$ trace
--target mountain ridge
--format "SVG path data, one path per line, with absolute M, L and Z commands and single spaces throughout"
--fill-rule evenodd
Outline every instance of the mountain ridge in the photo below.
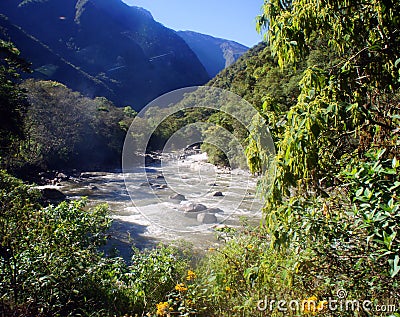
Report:
M 68 2 L 61 0 L 29 0 L 18 2 L 11 0 L 5 0 L 0 3 L 0 11 L 7 19 L 0 19 L 0 25 L 7 38 L 22 48 L 22 57 L 33 62 L 34 76 L 41 79 L 56 80 L 90 97 L 105 96 L 119 106 L 129 104 L 138 110 L 158 96 L 169 91 L 183 87 L 205 84 L 210 78 L 201 62 L 185 41 L 173 31 L 156 22 L 148 11 L 137 7 L 131 7 L 118 0 L 83 0 Z M 67 64 L 74 69 L 62 74 L 57 73 L 57 69 L 65 69 Z M 34 41 L 37 52 L 29 47 Z M 82 81 L 85 85 L 79 86 L 76 81 Z M 84 74 L 88 75 L 86 80 L 81 79 Z M 47 63 L 47 58 L 52 63 Z
M 231 40 L 224 39 L 201 33 L 185 30 L 187 31 L 177 31 L 177 34 L 183 38 L 189 46 L 196 54 L 206 69 L 211 78 L 215 77 L 219 72 L 233 64 L 242 55 L 249 50 L 249 48 L 241 44 Z

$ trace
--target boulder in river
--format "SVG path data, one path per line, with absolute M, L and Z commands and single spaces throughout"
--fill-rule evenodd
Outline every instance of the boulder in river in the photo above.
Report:
M 207 208 L 206 206 L 202 204 L 197 204 L 191 203 L 183 206 L 183 211 L 188 213 L 193 212 L 201 212 L 207 210 Z
M 56 177 L 57 178 L 63 181 L 65 181 L 69 179 L 69 178 L 70 177 L 65 174 L 61 172 L 57 174 Z
M 216 223 L 217 221 L 217 219 L 215 215 L 214 214 L 206 213 L 199 213 L 197 216 L 197 221 L 203 224 L 209 224 Z
M 66 195 L 60 191 L 54 188 L 46 187 L 40 190 L 42 194 L 43 198 L 51 202 L 60 202 L 66 199 Z
M 185 196 L 181 194 L 173 194 L 175 195 L 171 195 L 169 198 L 173 200 L 177 200 L 181 201 L 186 200 Z
M 212 194 L 214 195 L 212 196 L 217 197 L 223 197 L 224 196 L 222 192 L 220 191 L 218 191 Z

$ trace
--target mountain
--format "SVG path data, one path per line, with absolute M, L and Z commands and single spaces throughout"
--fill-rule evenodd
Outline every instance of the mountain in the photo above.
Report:
M 236 42 L 214 37 L 196 32 L 188 31 L 177 31 L 178 35 L 184 39 L 189 46 L 196 54 L 206 69 L 210 77 L 214 77 L 223 69 L 231 65 L 242 55 L 249 50 L 249 48 Z
M 210 77 L 199 59 L 185 41 L 172 30 L 155 21 L 149 12 L 141 8 L 128 6 L 120 0 L 0 0 L 0 29 L 4 34 L 0 38 L 13 41 L 22 52 L 21 56 L 31 62 L 34 73 L 29 75 L 41 79 L 58 81 L 90 97 L 103 96 L 120 106 L 128 104 L 138 110 L 159 95 L 178 88 L 206 83 Z

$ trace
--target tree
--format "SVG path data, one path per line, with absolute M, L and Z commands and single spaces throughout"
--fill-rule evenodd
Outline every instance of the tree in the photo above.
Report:
M 17 153 L 19 141 L 24 137 L 23 128 L 23 117 L 27 107 L 27 103 L 23 91 L 17 85 L 20 71 L 29 72 L 29 65 L 19 57 L 20 53 L 18 49 L 11 43 L 0 39 L 0 157 L 1 161 L 0 165 L 9 169 L 11 157 Z
M 400 27 L 400 3 L 396 1 L 370 0 L 295 0 L 291 1 L 265 0 L 264 13 L 258 18 L 259 28 L 267 29 L 267 41 L 281 68 L 297 68 L 307 60 L 307 64 L 299 82 L 300 93 L 294 105 L 277 120 L 282 128 L 274 135 L 277 152 L 275 161 L 276 169 L 271 189 L 266 195 L 265 217 L 267 230 L 272 239 L 272 245 L 278 249 L 295 248 L 304 258 L 297 263 L 298 276 L 305 282 L 314 278 L 310 272 L 318 272 L 321 280 L 314 280 L 320 293 L 331 292 L 331 285 L 345 285 L 353 296 L 383 298 L 391 294 L 395 299 L 400 296 L 397 288 L 400 269 L 398 252 L 400 244 L 398 211 L 400 207 L 399 192 L 400 179 L 399 170 L 400 83 L 399 79 L 400 53 L 399 37 Z M 276 112 L 268 110 L 275 100 L 268 98 L 264 104 L 267 118 L 276 116 Z M 318 55 L 324 57 L 312 56 L 316 49 L 322 51 Z M 372 280 L 368 287 L 361 285 L 367 280 Z
M 359 156 L 372 146 L 387 148 L 387 156 L 399 154 L 398 133 L 399 120 L 398 113 L 400 48 L 399 43 L 400 21 L 399 17 L 400 5 L 397 1 L 362 0 L 346 1 L 336 1 L 300 0 L 282 3 L 278 0 L 267 0 L 264 5 L 264 14 L 258 18 L 259 28 L 267 28 L 267 40 L 281 67 L 296 66 L 318 46 L 322 46 L 332 53 L 332 57 L 326 61 L 308 65 L 300 82 L 301 93 L 296 104 L 287 114 L 288 123 L 280 141 L 278 158 L 282 164 L 278 168 L 279 192 L 275 191 L 275 200 L 282 194 L 283 189 L 298 184 L 303 188 L 319 190 L 318 180 L 335 170 L 336 161 L 345 153 L 352 153 L 357 148 Z
M 85 169 L 120 167 L 120 158 L 127 127 L 131 124 L 135 112 L 126 108 L 117 108 L 110 101 L 103 97 L 92 99 L 87 98 L 78 93 L 71 90 L 61 83 L 50 81 L 36 81 L 28 78 L 21 86 L 26 90 L 27 97 L 30 103 L 30 107 L 25 117 L 24 124 L 27 136 L 23 145 L 24 164 L 43 169 L 58 169 L 75 168 Z

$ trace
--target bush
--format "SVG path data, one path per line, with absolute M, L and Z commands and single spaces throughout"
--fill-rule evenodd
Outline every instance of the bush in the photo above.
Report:
M 0 172 L 0 264 L 2 271 L 0 278 L 0 314 L 16 316 L 119 316 L 126 314 L 140 314 L 154 306 L 165 298 L 165 294 L 183 277 L 187 270 L 189 258 L 176 248 L 160 246 L 156 249 L 141 252 L 136 249 L 132 261 L 132 265 L 128 266 L 121 258 L 104 258 L 97 248 L 106 242 L 106 232 L 111 224 L 106 205 L 101 205 L 93 209 L 86 209 L 86 201 L 63 202 L 57 206 L 40 207 L 40 193 L 4 172 Z
M 43 208 L 38 204 L 40 193 L 1 171 L 0 180 L 0 201 L 1 211 L 0 215 L 1 249 L 2 253 L 0 259 L 3 270 L 1 277 L 1 295 L 3 312 L 13 311 L 25 316 L 36 315 L 51 316 L 57 314 L 66 315 L 73 311 L 81 309 L 85 300 L 84 290 L 88 287 L 85 278 L 90 268 L 96 265 L 100 258 L 96 248 L 105 242 L 105 232 L 110 224 L 110 220 L 107 216 L 107 209 L 104 205 L 91 210 L 85 210 L 85 201 L 65 202 L 56 207 L 52 206 Z

